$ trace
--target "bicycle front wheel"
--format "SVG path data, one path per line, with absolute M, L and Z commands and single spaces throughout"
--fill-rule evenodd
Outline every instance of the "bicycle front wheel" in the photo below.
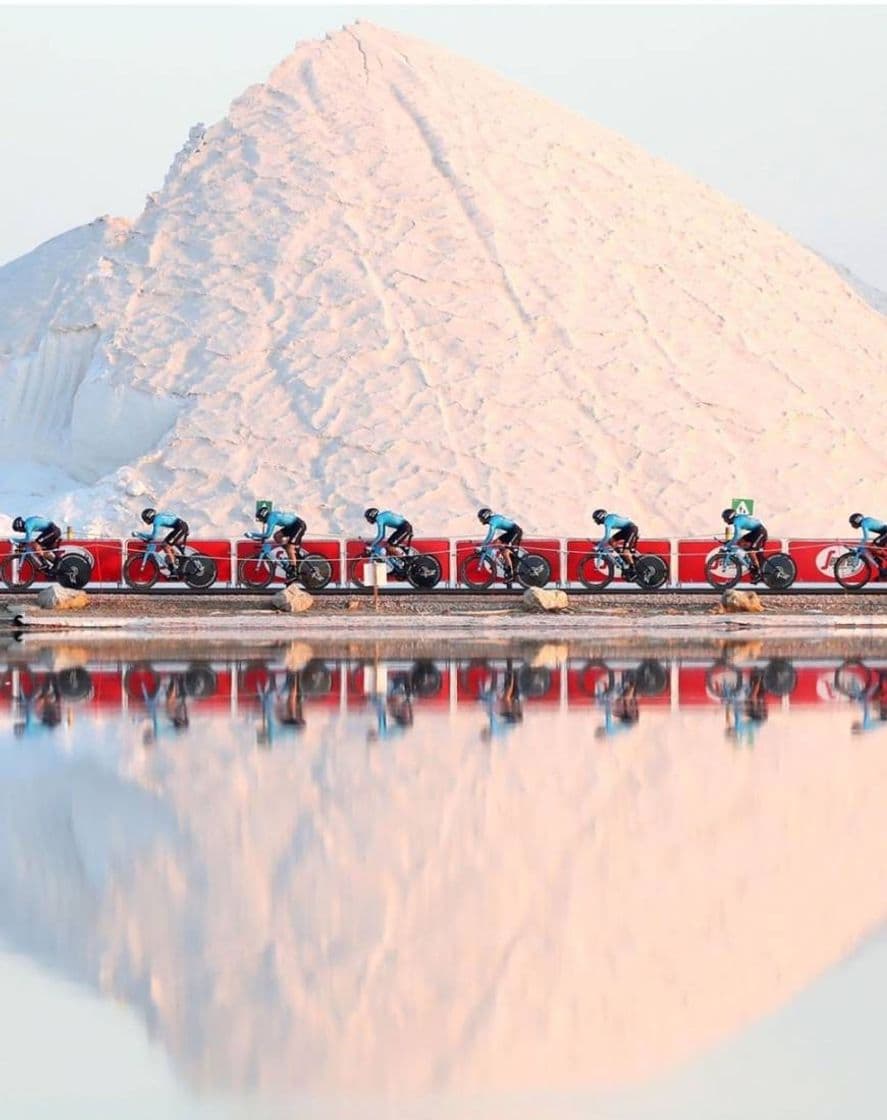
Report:
M 11 590 L 24 590 L 30 587 L 37 575 L 37 569 L 32 559 L 26 555 L 9 555 L 0 560 L 0 580 Z
M 369 558 L 365 556 L 361 556 L 350 561 L 348 567 L 348 577 L 350 582 L 357 587 L 362 588 L 368 586 L 364 577 L 364 570 L 367 563 L 369 563 Z
M 612 559 L 598 553 L 591 553 L 579 562 L 578 571 L 578 577 L 585 587 L 593 591 L 602 591 L 612 582 L 614 574 L 614 565 Z
M 128 557 L 123 567 L 123 579 L 130 588 L 137 590 L 146 590 L 152 587 L 159 577 L 160 572 L 158 563 L 155 557 L 142 553 L 137 553 Z
M 494 579 L 494 574 L 491 562 L 483 556 L 482 552 L 476 551 L 465 559 L 460 570 L 460 581 L 467 586 L 476 590 L 482 590 L 490 587 Z
M 274 562 L 265 558 L 251 557 L 241 561 L 239 569 L 239 581 L 242 585 L 256 589 L 265 588 L 272 582 L 275 566 Z
M 871 568 L 867 559 L 854 552 L 848 552 L 838 557 L 834 565 L 834 577 L 841 587 L 850 591 L 857 591 L 863 588 L 869 581 L 871 577 Z
M 728 552 L 722 550 L 717 552 L 706 561 L 705 568 L 705 576 L 710 585 L 718 590 L 726 590 L 732 588 L 740 581 L 743 569 L 741 564 L 737 557 Z
M 517 563 L 516 574 L 518 582 L 526 588 L 535 587 L 539 588 L 543 587 L 549 582 L 551 575 L 551 566 L 546 558 L 538 554 L 527 553 L 521 557 Z

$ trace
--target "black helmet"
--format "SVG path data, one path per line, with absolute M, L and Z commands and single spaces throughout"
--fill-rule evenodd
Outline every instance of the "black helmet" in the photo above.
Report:
M 367 521 L 371 523 L 375 523 L 379 513 L 378 509 L 374 507 L 369 507 L 364 512 L 364 516 Z
M 477 511 L 477 516 L 480 522 L 484 524 L 488 524 L 492 516 L 492 510 L 487 507 L 483 507 Z
M 602 524 L 607 516 L 607 511 L 602 508 L 598 508 L 593 513 L 593 519 L 596 524 Z
M 16 516 L 12 523 L 12 527 L 13 531 L 18 532 L 24 532 L 25 530 L 24 519 L 20 516 Z
M 256 519 L 263 523 L 267 522 L 270 512 L 270 507 L 265 504 L 260 504 L 256 510 Z
M 721 516 L 724 522 L 728 524 L 733 524 L 736 514 L 734 510 L 731 508 L 729 509 L 724 509 Z
M 157 511 L 153 508 L 148 507 L 142 510 L 141 515 L 141 519 L 148 524 L 151 524 L 154 520 Z
M 854 513 L 850 515 L 849 520 L 850 525 L 855 528 L 859 528 L 863 520 L 863 515 L 860 513 Z

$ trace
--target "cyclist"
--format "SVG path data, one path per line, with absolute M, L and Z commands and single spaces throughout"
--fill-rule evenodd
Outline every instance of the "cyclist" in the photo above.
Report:
M 733 509 L 726 509 L 721 512 L 724 523 L 733 527 L 733 535 L 728 542 L 745 551 L 749 558 L 752 582 L 760 582 L 761 576 L 762 553 L 768 538 L 767 530 L 761 521 L 749 515 L 736 513 Z
M 512 582 L 514 578 L 516 556 L 515 551 L 521 544 L 523 533 L 522 528 L 514 521 L 502 515 L 493 513 L 487 506 L 478 510 L 477 516 L 480 522 L 487 526 L 487 535 L 481 545 L 482 549 L 494 543 L 500 546 L 505 569 L 507 582 Z M 500 534 L 497 538 L 496 533 Z
M 297 553 L 307 528 L 306 522 L 294 513 L 270 510 L 267 506 L 260 506 L 256 514 L 256 519 L 263 523 L 263 529 L 261 540 L 263 542 L 273 535 L 276 542 L 283 545 L 291 565 L 295 569 L 297 561 Z
M 872 545 L 877 548 L 887 549 L 887 523 L 875 518 L 858 513 L 850 514 L 849 522 L 852 527 L 862 530 L 862 544 L 868 543 L 870 533 L 874 538 Z M 887 560 L 887 556 L 882 559 Z
M 184 549 L 189 533 L 189 527 L 186 521 L 176 514 L 159 512 L 150 507 L 142 510 L 140 519 L 152 527 L 152 532 L 148 534 L 139 532 L 137 535 L 146 541 L 154 541 L 158 540 L 160 529 L 166 529 L 170 530 L 160 543 L 160 547 L 167 558 L 170 573 L 175 574 L 178 567 L 178 559 L 174 551 L 174 546 Z
M 44 569 L 50 568 L 55 557 L 46 553 L 52 553 L 59 545 L 61 538 L 61 530 L 54 522 L 43 517 L 35 516 L 24 518 L 17 516 L 13 519 L 12 530 L 17 533 L 25 533 L 21 543 L 31 543 L 39 563 Z
M 379 547 L 384 543 L 387 550 L 392 554 L 398 556 L 403 555 L 410 544 L 413 536 L 413 528 L 410 522 L 400 514 L 388 510 L 380 511 L 373 506 L 365 510 L 364 515 L 365 519 L 376 527 L 376 534 L 370 545 L 370 551 L 374 554 L 378 554 L 383 550 Z M 387 529 L 393 530 L 386 540 L 385 533 Z
M 595 523 L 604 527 L 604 535 L 597 547 L 598 551 L 603 552 L 608 544 L 617 551 L 626 565 L 625 576 L 629 579 L 634 578 L 634 565 L 637 555 L 636 547 L 639 533 L 637 525 L 629 519 L 613 512 L 608 513 L 604 508 L 595 509 L 592 516 Z

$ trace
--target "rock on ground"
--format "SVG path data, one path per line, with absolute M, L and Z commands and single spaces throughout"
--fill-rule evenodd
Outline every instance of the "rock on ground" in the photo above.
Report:
M 762 613 L 765 608 L 758 594 L 754 591 L 744 591 L 731 588 L 722 595 L 720 606 L 718 609 L 719 613 Z
M 40 590 L 37 596 L 37 605 L 44 609 L 69 610 L 77 610 L 87 608 L 89 600 L 85 591 L 69 589 L 56 584 L 52 584 Z
M 271 600 L 271 607 L 278 611 L 289 613 L 296 613 L 309 610 L 313 603 L 313 597 L 307 592 L 294 584 L 290 584 L 273 596 Z
M 569 605 L 567 594 L 561 590 L 551 590 L 539 588 L 528 588 L 522 596 L 522 602 L 524 609 L 531 611 L 558 611 L 567 609 Z

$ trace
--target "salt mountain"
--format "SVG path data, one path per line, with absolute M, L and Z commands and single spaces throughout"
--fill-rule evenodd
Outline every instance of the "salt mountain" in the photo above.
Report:
M 246 90 L 218 125 L 196 129 L 136 222 L 103 219 L 61 236 L 0 270 L 0 437 L 12 462 L 0 499 L 3 513 L 44 511 L 86 529 L 125 532 L 144 501 L 181 511 L 196 527 L 235 531 L 249 521 L 254 495 L 298 508 L 319 532 L 354 529 L 367 503 L 399 507 L 423 530 L 469 531 L 481 502 L 514 513 L 529 530 L 580 531 L 597 503 L 628 511 L 648 530 L 708 533 L 731 495 L 753 495 L 776 532 L 838 532 L 850 506 L 884 512 L 879 462 L 887 324 L 820 258 L 732 202 L 603 129 L 487 71 L 421 42 L 362 23 L 297 48 L 263 84 Z M 51 469 L 50 483 L 33 485 L 34 473 Z

